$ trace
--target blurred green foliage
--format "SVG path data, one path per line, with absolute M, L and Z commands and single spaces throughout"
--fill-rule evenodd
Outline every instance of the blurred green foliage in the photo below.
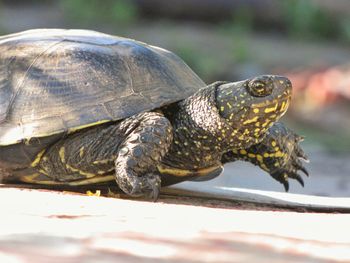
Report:
M 331 15 L 309 0 L 289 0 L 285 1 L 282 1 L 285 20 L 287 30 L 290 35 L 294 37 L 311 38 L 324 38 L 332 36 L 335 34 L 334 27 L 335 22 Z
M 341 40 L 346 41 L 344 42 L 350 43 L 350 18 L 346 17 L 340 20 L 340 29 L 341 29 L 340 33 Z
M 254 14 L 248 7 L 242 7 L 237 9 L 232 13 L 232 17 L 221 24 L 219 30 L 223 34 L 229 36 L 232 40 L 232 48 L 230 52 L 231 56 L 229 59 L 237 63 L 243 63 L 251 59 L 249 51 L 247 47 L 247 35 L 251 33 L 254 29 Z
M 138 10 L 137 6 L 134 1 L 128 0 L 106 0 L 102 1 L 96 0 L 62 0 L 61 5 L 66 17 L 75 23 L 85 26 L 98 23 L 117 25 L 126 25 L 134 23 L 138 17 Z
M 222 62 L 216 57 L 215 52 L 207 53 L 206 50 L 201 49 L 191 44 L 182 42 L 177 45 L 173 51 L 179 56 L 198 74 L 203 77 L 206 81 L 210 81 L 215 80 L 217 76 L 221 74 L 222 68 Z
M 306 137 L 306 138 L 303 144 L 316 145 L 321 145 L 327 148 L 327 150 L 334 152 L 349 152 L 350 146 L 350 136 L 346 130 L 342 131 L 338 129 L 335 134 L 335 131 L 326 130 L 304 122 L 304 121 L 299 122 L 294 119 L 293 120 L 289 118 L 286 122 L 290 126 L 294 127 L 298 132 L 300 134 Z
M 242 2 L 241 6 L 237 3 L 231 17 L 216 25 L 217 30 L 223 29 L 229 30 L 233 37 L 241 42 L 238 54 L 235 50 L 235 55 L 239 60 L 243 61 L 247 59 L 248 52 L 244 51 L 244 42 L 241 35 L 255 31 L 271 32 L 280 33 L 287 32 L 291 37 L 296 38 L 323 40 L 329 39 L 350 42 L 350 19 L 347 17 L 338 17 L 317 3 L 317 1 L 305 0 L 285 0 L 276 2 L 277 6 L 274 17 L 278 19 L 267 21 L 272 18 L 268 16 L 262 16 L 253 5 Z M 125 26 L 136 24 L 140 18 L 142 5 L 138 1 L 132 0 L 61 0 L 56 2 L 61 7 L 66 18 L 76 26 L 92 27 L 95 25 L 109 25 L 117 30 L 115 33 L 120 33 L 121 28 L 125 30 Z M 7 0 L 5 3 L 17 4 L 17 3 L 26 3 L 49 4 L 51 0 L 21 0 L 20 2 Z M 178 7 L 179 10 L 186 8 L 186 3 Z M 179 21 L 173 20 L 172 23 L 178 23 Z M 151 19 L 161 19 L 156 16 Z M 164 14 L 159 11 L 158 16 Z M 154 5 L 154 9 L 157 9 L 157 5 Z M 144 17 L 144 19 L 149 19 L 149 17 Z
M 227 27 L 227 29 L 235 34 L 241 34 L 248 33 L 252 31 L 254 27 L 254 15 L 252 11 L 247 7 L 243 6 L 236 9 L 234 10 L 232 14 L 232 18 L 228 20 L 228 23 L 224 23 L 223 25 Z

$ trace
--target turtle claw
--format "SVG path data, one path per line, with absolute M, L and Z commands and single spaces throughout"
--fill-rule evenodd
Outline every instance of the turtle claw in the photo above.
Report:
M 289 183 L 287 179 L 286 181 L 282 182 L 283 185 L 286 193 L 287 192 L 289 191 Z
M 309 176 L 309 174 L 305 167 L 303 166 L 301 162 L 297 157 L 293 156 L 289 160 L 284 167 L 282 167 L 276 171 L 272 174 L 272 177 L 279 181 L 283 184 L 286 191 L 288 191 L 289 187 L 287 183 L 289 178 L 294 179 L 302 186 L 304 187 L 304 181 L 302 177 L 298 172 L 299 169 L 302 172 L 307 176 Z
M 141 178 L 141 183 L 139 183 L 137 189 L 138 193 L 152 200 L 152 201 L 156 201 L 158 199 L 160 191 L 161 181 L 160 176 L 155 174 L 148 174 L 139 178 Z
M 149 198 L 154 202 L 156 202 L 158 200 L 160 192 L 160 187 L 159 187 L 155 185 L 153 187 L 153 191 L 150 193 Z
M 299 144 L 304 138 L 304 137 L 298 135 L 293 132 L 290 132 L 287 140 L 280 140 L 280 149 L 283 149 L 284 155 L 285 153 L 285 158 L 277 159 L 276 161 L 278 165 L 275 165 L 277 168 L 270 169 L 270 173 L 273 178 L 282 183 L 287 192 L 289 188 L 288 179 L 293 179 L 297 181 L 303 188 L 305 184 L 301 174 L 297 172 L 300 171 L 307 176 L 309 176 L 309 172 L 304 166 L 303 162 L 310 162 L 306 154 L 302 149 Z
M 294 165 L 297 170 L 301 170 L 305 175 L 309 177 L 309 173 L 308 171 L 303 165 L 299 158 L 296 158 L 294 161 Z
M 303 166 L 297 168 L 302 171 L 307 177 L 309 177 L 309 173 L 307 169 Z
M 304 181 L 300 175 L 299 174 L 295 174 L 297 175 L 293 178 L 296 179 L 300 184 L 300 186 L 301 184 L 303 188 L 304 186 Z
M 123 191 L 129 195 L 135 197 L 145 197 L 151 199 L 152 201 L 156 201 L 158 199 L 160 191 L 161 184 L 161 180 L 159 175 L 150 173 L 152 174 L 147 174 L 143 176 L 138 177 L 138 176 L 133 177 L 133 181 L 130 185 L 130 187 L 126 187 L 122 188 Z M 118 183 L 119 186 L 122 187 L 122 184 Z
M 286 192 L 288 192 L 289 188 L 289 184 L 288 180 L 289 178 L 294 179 L 303 187 L 305 186 L 304 181 L 301 175 L 297 173 L 297 169 L 293 167 L 289 170 L 285 168 L 277 171 L 276 171 L 272 174 L 271 174 L 273 178 L 282 183 Z

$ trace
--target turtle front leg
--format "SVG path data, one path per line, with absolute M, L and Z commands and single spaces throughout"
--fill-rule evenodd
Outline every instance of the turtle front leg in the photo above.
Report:
M 146 196 L 155 200 L 157 199 L 160 191 L 161 181 L 160 177 L 157 171 L 157 165 L 161 159 L 167 152 L 172 142 L 172 127 L 168 119 L 159 113 L 149 112 L 137 116 L 132 122 L 137 122 L 136 128 L 129 132 L 125 140 L 120 146 L 118 156 L 115 162 L 116 172 L 116 181 L 120 188 L 128 195 L 137 197 L 142 196 Z
M 237 160 L 242 160 L 250 162 L 258 166 L 270 174 L 275 179 L 284 185 L 285 190 L 288 191 L 289 187 L 288 179 L 291 178 L 297 180 L 304 187 L 304 182 L 301 176 L 298 172 L 300 170 L 308 176 L 308 172 L 302 164 L 301 159 L 308 162 L 308 159 L 306 155 L 299 145 L 303 138 L 292 131 L 281 123 L 277 122 L 270 128 L 261 143 L 252 146 L 246 149 L 234 150 L 228 152 L 223 155 L 222 162 L 225 163 Z

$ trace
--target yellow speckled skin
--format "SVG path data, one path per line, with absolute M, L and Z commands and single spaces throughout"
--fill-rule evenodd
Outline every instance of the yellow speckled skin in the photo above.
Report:
M 4 182 L 20 182 L 50 185 L 66 185 L 75 186 L 108 182 L 115 183 L 126 193 L 132 196 L 146 196 L 153 199 L 158 197 L 160 187 L 186 180 L 208 180 L 221 174 L 224 163 L 242 159 L 258 165 L 288 189 L 288 178 L 293 178 L 304 184 L 297 170 L 306 171 L 299 159 L 306 158 L 299 145 L 300 138 L 278 121 L 288 108 L 291 97 L 292 86 L 289 80 L 283 76 L 264 75 L 237 82 L 216 82 L 207 86 L 181 59 L 171 52 L 136 41 L 91 31 L 77 30 L 33 30 L 0 38 L 0 171 L 5 177 Z

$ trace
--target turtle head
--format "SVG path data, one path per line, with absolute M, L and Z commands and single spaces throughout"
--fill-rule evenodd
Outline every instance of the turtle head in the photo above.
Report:
M 232 131 L 229 139 L 232 145 L 245 147 L 258 142 L 262 140 L 268 128 L 282 116 L 283 116 L 290 104 L 292 87 L 290 80 L 282 76 L 266 75 L 256 77 L 238 82 L 222 84 L 216 88 L 216 104 L 220 115 L 232 129 Z

